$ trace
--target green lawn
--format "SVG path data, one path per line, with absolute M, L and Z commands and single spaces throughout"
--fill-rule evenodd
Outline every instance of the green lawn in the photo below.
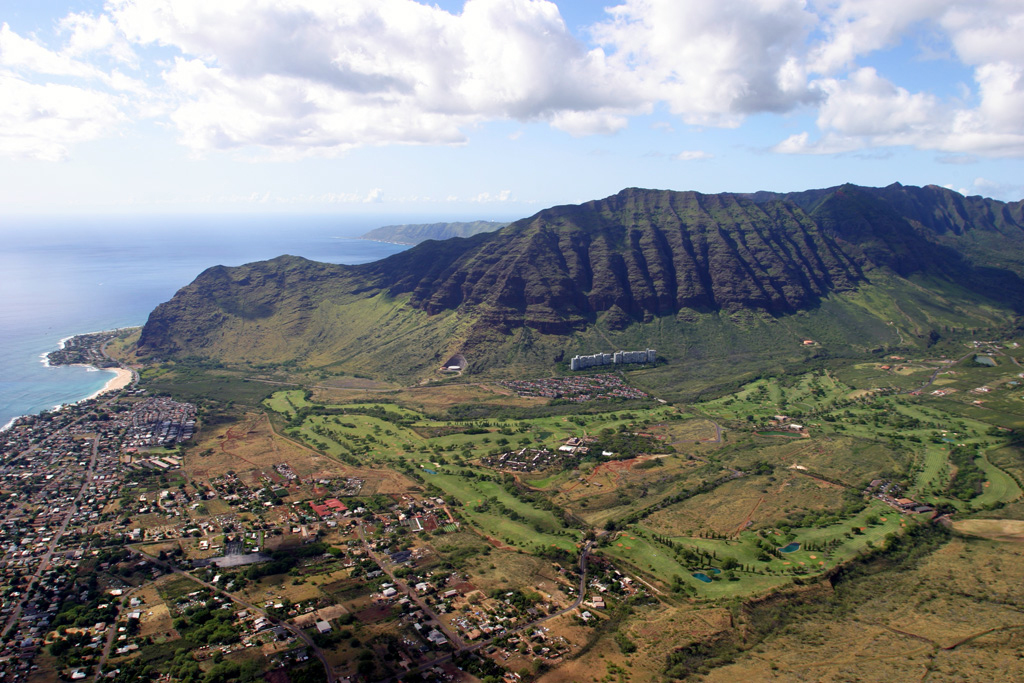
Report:
M 922 500 L 930 500 L 934 498 L 932 490 L 945 490 L 949 480 L 948 449 L 934 444 L 928 444 L 919 456 L 923 462 L 923 466 L 916 478 L 913 486 L 907 493 L 912 497 Z
M 305 400 L 305 390 L 290 390 L 276 392 L 270 397 L 264 400 L 264 405 L 270 409 L 291 419 L 295 414 L 296 410 L 311 405 Z
M 1015 480 L 1008 474 L 991 463 L 985 454 L 975 460 L 975 463 L 985 472 L 986 480 L 982 493 L 972 501 L 975 506 L 982 506 L 1000 502 L 1005 503 L 1011 502 L 1019 498 L 1022 492 Z
M 447 469 L 431 475 L 423 470 L 425 481 L 443 490 L 447 496 L 457 499 L 462 504 L 458 512 L 485 534 L 507 544 L 528 549 L 538 546 L 546 547 L 553 545 L 573 551 L 580 536 L 579 532 L 566 528 L 551 512 L 537 508 L 514 497 L 497 483 L 467 478 L 453 472 L 462 471 L 457 469 Z M 499 512 L 492 503 L 487 511 L 476 511 L 477 507 L 486 503 L 488 498 L 493 498 L 504 507 L 517 513 L 522 519 L 513 520 Z

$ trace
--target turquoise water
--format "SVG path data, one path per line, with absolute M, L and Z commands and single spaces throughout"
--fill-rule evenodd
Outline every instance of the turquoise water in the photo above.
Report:
M 354 264 L 377 260 L 404 250 L 405 246 L 353 239 L 368 230 L 386 224 L 433 221 L 425 217 L 367 216 L 354 217 L 322 216 L 224 216 L 5 218 L 0 226 L 0 363 L 0 427 L 19 415 L 32 414 L 87 397 L 102 388 L 113 374 L 79 367 L 47 367 L 42 361 L 46 353 L 56 349 L 60 340 L 75 334 L 144 324 L 150 311 L 207 268 L 216 265 L 238 265 L 287 253 L 327 262 Z
M 793 542 L 785 546 L 786 547 L 779 548 L 779 551 L 783 553 L 791 553 L 799 550 L 801 544 L 797 542 Z
M 710 583 L 714 580 L 706 574 L 702 572 L 697 572 L 692 574 L 692 576 L 700 581 L 707 583 Z

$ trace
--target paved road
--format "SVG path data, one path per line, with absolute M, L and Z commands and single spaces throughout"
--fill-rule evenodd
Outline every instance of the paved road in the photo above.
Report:
M 917 388 L 904 391 L 903 394 L 911 394 L 917 392 L 922 392 L 933 384 L 941 372 L 945 371 L 973 355 L 977 353 L 977 351 L 972 351 L 957 359 L 952 363 L 938 367 L 932 374 L 927 382 L 923 385 Z
M 309 647 L 324 668 L 329 683 L 336 683 L 337 678 L 323 651 L 313 642 L 311 637 L 303 630 L 285 620 L 280 620 L 269 614 L 262 608 L 257 606 L 221 589 L 215 585 L 202 580 L 191 574 L 153 556 L 133 546 L 126 546 L 129 550 L 166 569 L 177 575 L 185 577 L 246 608 L 267 618 L 273 623 L 284 627 Z
M 457 633 L 450 629 L 421 597 L 403 581 L 394 575 L 394 570 L 389 563 L 385 563 L 378 554 L 374 552 L 365 536 L 363 524 L 361 522 L 358 526 L 358 534 L 368 555 L 386 572 L 397 589 L 402 592 L 414 602 L 434 621 L 438 624 L 440 629 L 449 640 L 455 645 L 457 650 L 463 649 L 465 645 Z
M 568 607 L 488 639 L 461 648 L 452 653 L 443 656 L 396 676 L 385 679 L 380 683 L 393 683 L 399 680 L 400 676 L 407 676 L 417 674 L 449 661 L 457 655 L 475 651 L 488 646 L 499 640 L 531 629 L 544 622 L 564 615 L 580 607 L 586 596 L 586 588 L 587 574 L 586 569 L 588 556 L 593 546 L 591 542 L 586 542 L 580 557 L 580 579 L 577 599 Z
M 116 620 L 108 628 L 108 634 L 96 671 L 94 678 L 98 681 L 101 677 L 117 634 Z M 132 593 L 142 588 L 145 584 L 141 586 L 134 587 L 124 593 L 115 599 L 122 601 L 130 597 Z M 119 616 L 124 610 L 119 608 Z
M 78 505 L 93 477 L 98 458 L 99 436 L 95 436 L 92 441 L 92 454 L 82 484 L 62 522 L 61 526 L 52 537 L 52 541 L 46 553 L 41 557 L 31 578 L 29 586 L 23 590 L 23 596 L 9 618 L 0 636 L 5 638 L 17 622 L 23 610 L 25 604 L 34 594 L 35 586 L 42 573 L 49 565 L 50 561 L 71 521 L 78 513 Z M 77 424 L 82 418 L 72 423 Z

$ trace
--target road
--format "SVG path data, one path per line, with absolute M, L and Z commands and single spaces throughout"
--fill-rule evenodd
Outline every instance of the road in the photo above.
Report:
M 570 606 L 488 639 L 469 645 L 465 645 L 451 653 L 404 672 L 399 676 L 382 679 L 381 683 L 394 683 L 400 680 L 400 676 L 407 676 L 417 674 L 444 663 L 461 654 L 475 651 L 488 646 L 499 640 L 534 628 L 542 623 L 564 615 L 580 607 L 586 598 L 587 566 L 587 560 L 593 545 L 588 541 L 584 546 L 580 559 L 580 577 L 578 597 Z
M 322 649 L 317 646 L 306 632 L 285 620 L 281 620 L 267 613 L 264 609 L 246 601 L 220 588 L 151 555 L 133 546 L 125 546 L 129 550 L 166 569 L 177 575 L 187 578 L 199 584 L 255 613 L 260 614 L 272 622 L 285 628 L 310 648 L 314 655 L 321 663 L 325 671 L 328 683 L 336 683 L 337 678 Z
M 116 624 L 111 624 L 108 628 L 108 635 L 98 664 L 96 669 L 95 680 L 99 680 L 101 676 L 117 635 L 117 629 Z M 123 593 L 118 599 L 121 601 L 128 599 L 134 592 L 144 586 L 137 586 Z
M 0 638 L 6 638 L 22 613 L 24 605 L 33 594 L 33 590 L 41 574 L 48 565 L 71 521 L 78 512 L 78 504 L 93 478 L 98 459 L 99 439 L 98 435 L 92 439 L 92 451 L 90 461 L 81 486 L 72 503 L 59 529 L 53 536 L 51 545 L 45 554 L 40 559 L 35 572 L 32 576 L 28 588 L 24 590 L 22 599 L 12 613 L 0 634 Z M 59 430 L 53 433 L 42 442 L 29 449 L 26 454 L 32 453 L 55 437 L 86 419 L 86 413 Z M 105 407 L 118 397 L 121 392 L 115 392 L 99 405 Z M 133 382 L 137 378 L 133 370 Z M 104 349 L 103 354 L 107 356 Z
M 34 589 L 44 569 L 48 567 L 51 559 L 68 527 L 72 519 L 77 515 L 79 502 L 84 494 L 93 477 L 98 457 L 99 437 L 98 435 L 92 439 L 92 451 L 89 464 L 85 473 L 82 484 L 62 522 L 61 526 L 53 536 L 51 544 L 45 554 L 41 557 L 31 578 L 29 586 L 23 590 L 23 596 L 9 618 L 0 636 L 5 639 L 20 617 L 26 602 L 34 596 Z M 82 418 L 72 423 L 77 424 Z
M 438 624 L 440 629 L 449 640 L 455 645 L 458 651 L 466 647 L 457 633 L 447 626 L 425 601 L 403 581 L 394 575 L 394 569 L 390 566 L 390 562 L 385 563 L 381 557 L 374 552 L 365 536 L 363 524 L 361 522 L 358 526 L 358 535 L 369 557 L 374 560 L 389 577 L 395 585 L 396 589 L 404 593 L 407 597 L 418 605 L 432 620 Z
M 918 388 L 904 391 L 903 394 L 910 394 L 918 392 L 922 392 L 933 384 L 936 380 L 939 374 L 958 364 L 978 352 L 976 351 L 972 351 L 957 359 L 952 363 L 936 368 L 926 383 Z

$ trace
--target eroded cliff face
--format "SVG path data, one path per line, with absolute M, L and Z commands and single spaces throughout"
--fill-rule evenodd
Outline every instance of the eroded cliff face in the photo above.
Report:
M 542 335 L 572 335 L 598 323 L 611 331 L 687 312 L 698 314 L 746 310 L 775 317 L 815 308 L 826 297 L 852 292 L 884 276 L 888 283 L 918 276 L 951 282 L 962 295 L 979 297 L 1016 312 L 1024 303 L 1024 224 L 1021 205 L 959 195 L 941 188 L 909 188 L 896 185 L 879 189 L 850 186 L 793 194 L 719 195 L 635 189 L 581 205 L 553 207 L 493 233 L 425 243 L 373 264 L 340 267 L 289 256 L 235 268 L 211 267 L 151 314 L 139 344 L 143 352 L 226 358 L 234 349 L 262 349 L 259 358 L 281 360 L 311 356 L 326 348 L 342 354 L 346 344 L 371 339 L 385 343 L 410 326 L 436 326 L 438 335 L 458 333 L 464 346 L 526 330 Z M 348 332 L 372 322 L 373 334 Z M 377 300 L 371 316 L 363 302 Z M 452 321 L 444 332 L 436 319 Z M 385 300 L 391 308 L 386 315 L 379 311 Z

